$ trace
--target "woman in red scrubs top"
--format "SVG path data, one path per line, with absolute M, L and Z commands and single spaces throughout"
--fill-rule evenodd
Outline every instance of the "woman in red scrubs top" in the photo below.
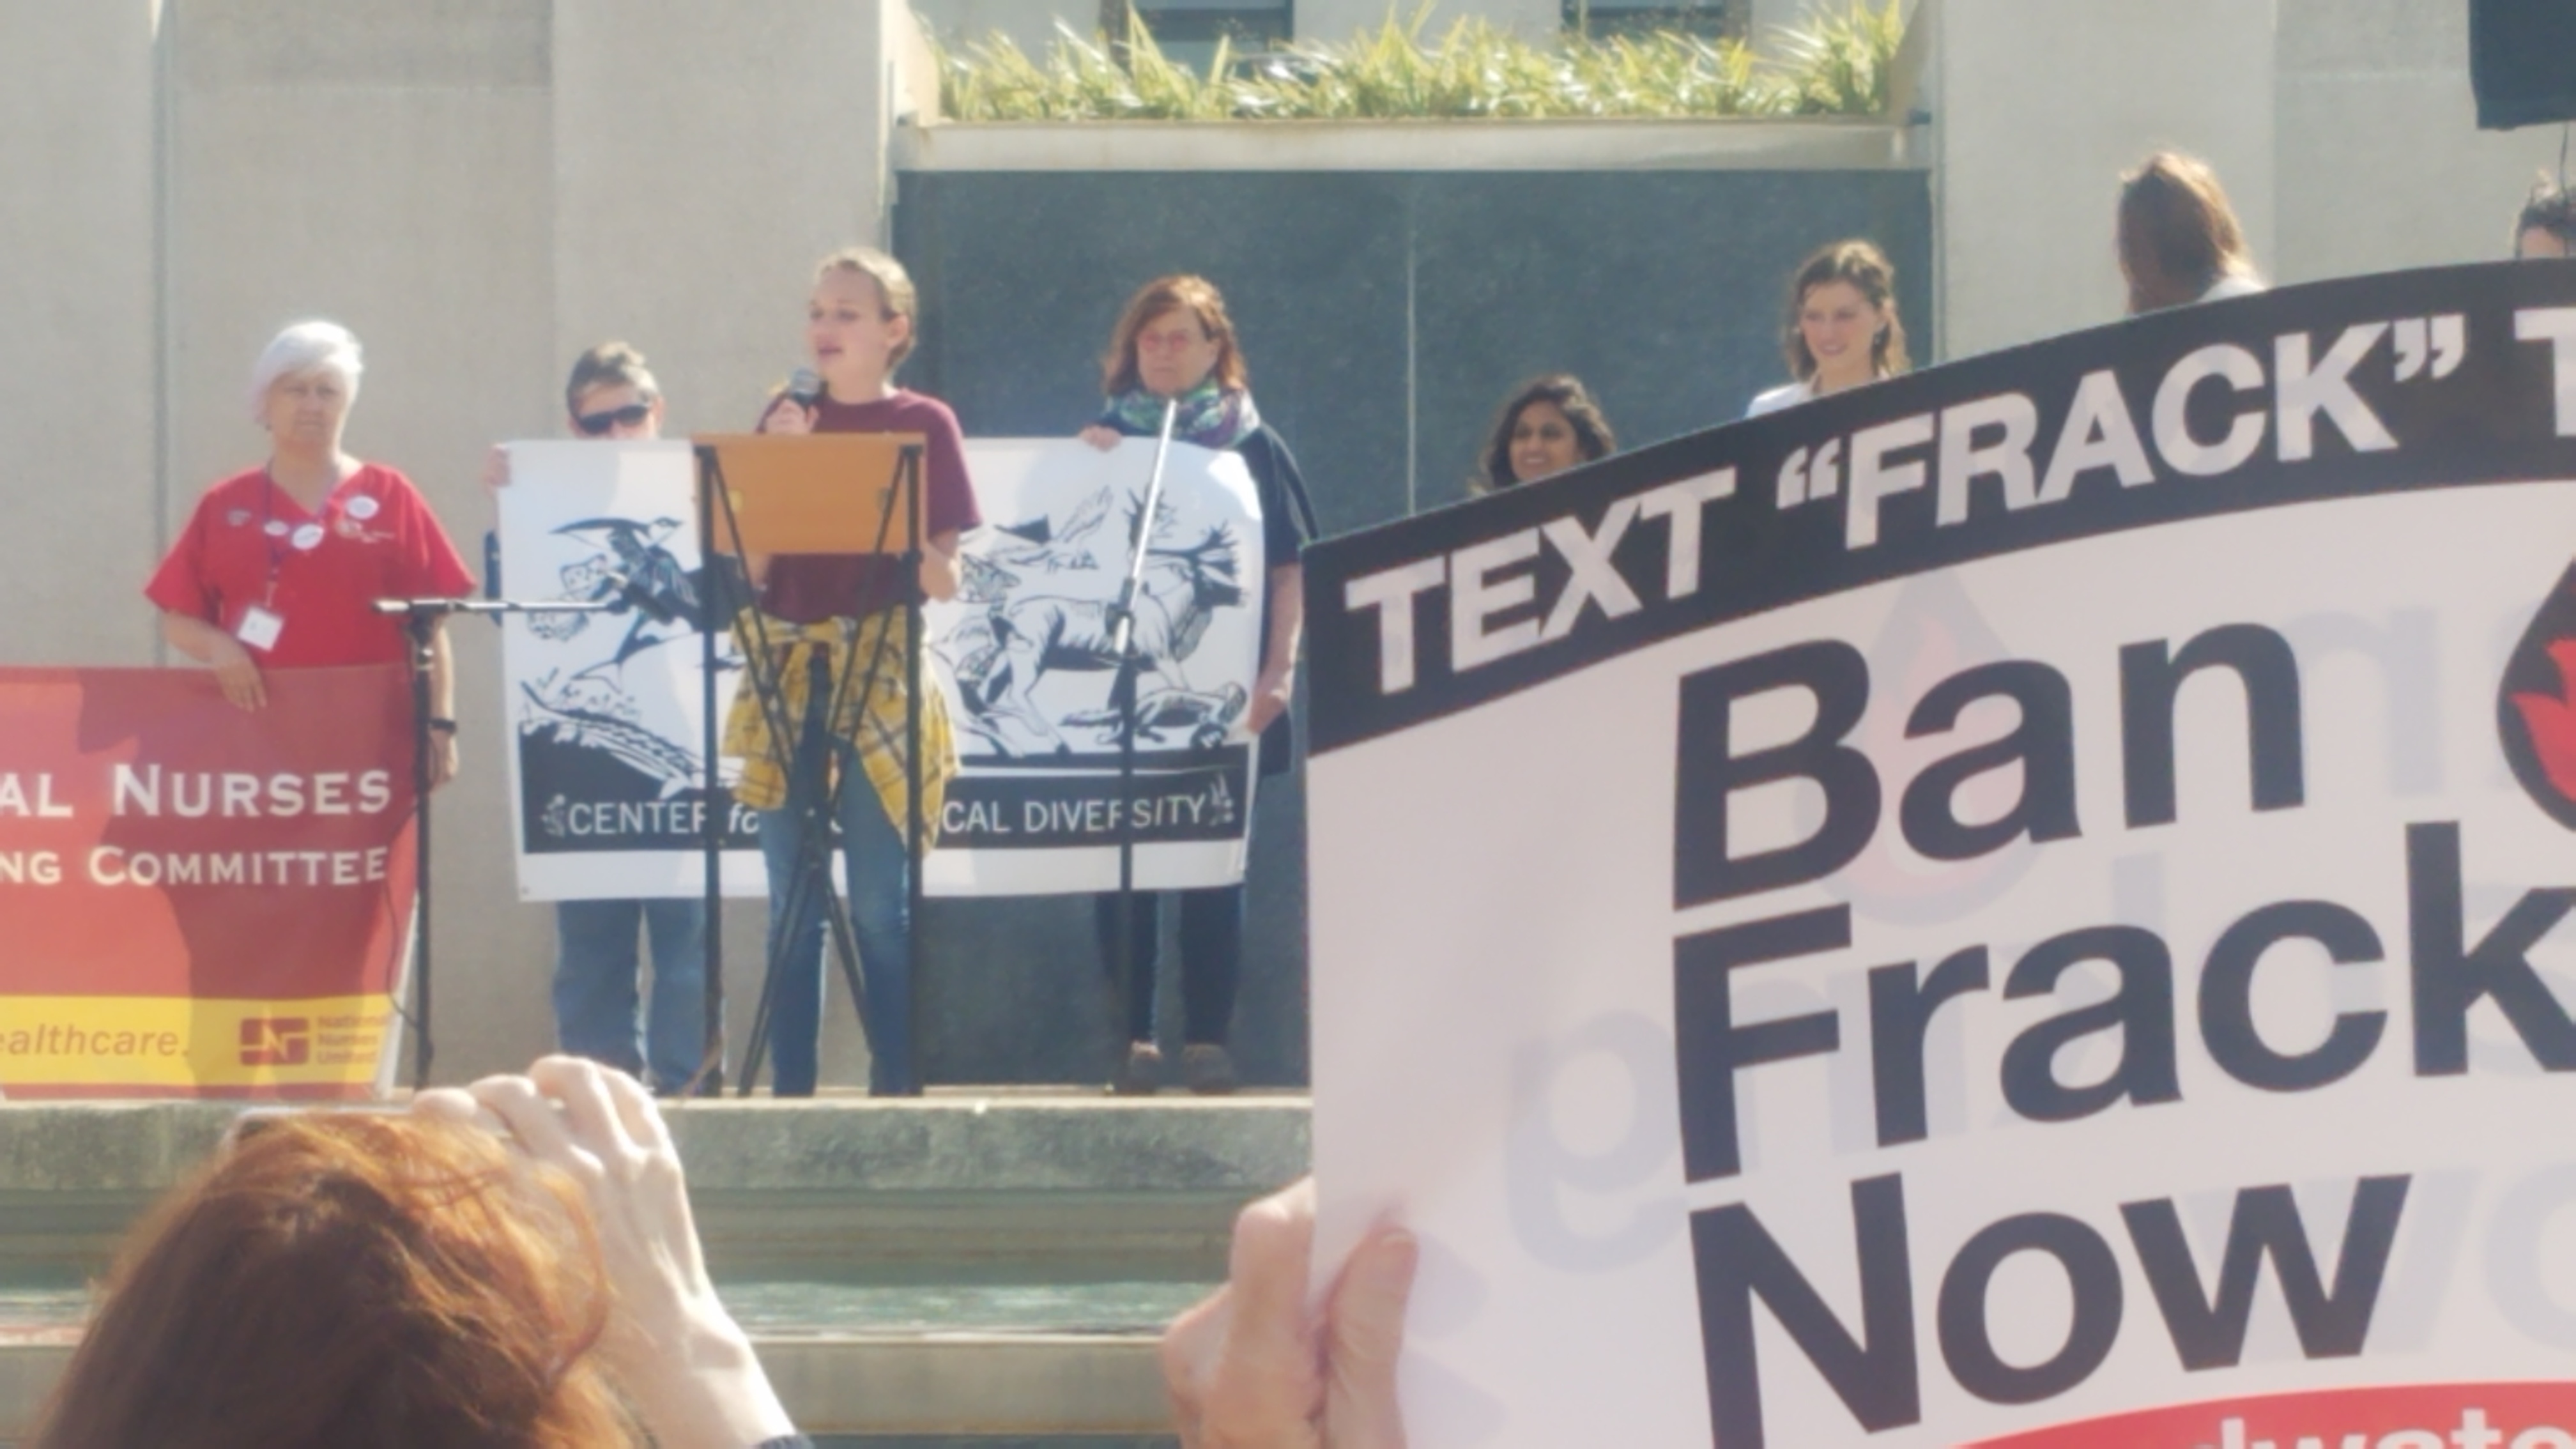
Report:
M 210 667 L 229 701 L 246 710 L 264 706 L 266 669 L 401 662 L 409 652 L 402 623 L 371 608 L 382 597 L 461 597 L 472 593 L 472 577 L 423 499 L 402 473 L 343 453 L 341 433 L 363 369 L 359 343 L 339 325 L 315 320 L 286 328 L 264 350 L 253 376 L 253 414 L 272 436 L 269 460 L 210 487 L 144 592 L 161 611 L 162 635 L 175 648 Z M 450 650 L 443 631 L 434 638 L 431 679 L 434 785 L 454 776 L 456 753 Z

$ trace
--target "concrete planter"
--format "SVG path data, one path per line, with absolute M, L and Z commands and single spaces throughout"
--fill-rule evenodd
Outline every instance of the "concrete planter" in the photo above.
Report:
M 1189 122 L 1132 121 L 939 123 L 903 126 L 896 132 L 894 162 L 897 171 L 971 172 L 976 171 L 1373 171 L 1377 172 L 1746 170 L 1861 171 L 1920 169 L 1925 164 L 1908 128 L 1879 118 L 1749 119 L 1690 120 L 1478 120 L 1472 119 Z

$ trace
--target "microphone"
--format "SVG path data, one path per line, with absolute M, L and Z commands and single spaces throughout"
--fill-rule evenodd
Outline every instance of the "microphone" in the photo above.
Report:
M 799 367 L 791 374 L 783 394 L 809 410 L 816 406 L 824 391 L 825 384 L 818 374 L 810 368 Z

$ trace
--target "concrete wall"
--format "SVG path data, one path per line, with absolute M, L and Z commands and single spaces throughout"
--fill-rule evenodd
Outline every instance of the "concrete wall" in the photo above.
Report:
M 2110 237 L 2118 174 L 2164 145 L 2196 153 L 2216 166 L 2267 277 L 2284 283 L 2508 255 L 2508 227 L 2533 179 L 2558 161 L 2558 128 L 2479 133 L 2467 70 L 2466 5 L 2457 0 L 1949 0 L 1926 0 L 1938 57 L 1929 80 L 1941 214 L 1945 356 L 1961 356 L 2117 318 L 2124 302 Z
M 403 469 L 472 559 L 489 520 L 478 468 L 491 441 L 560 431 L 560 380 L 573 352 L 608 335 L 626 335 L 657 359 L 679 429 L 744 425 L 765 387 L 797 363 L 810 266 L 828 248 L 878 238 L 885 139 L 904 101 L 882 62 L 907 20 L 849 0 L 771 0 L 752 8 L 615 0 L 0 0 L 0 163 L 9 211 L 0 228 L 0 333 L 20 342 L 0 363 L 0 454 L 11 458 L 11 527 L 0 531 L 0 661 L 150 664 L 160 654 L 140 583 L 206 483 L 265 455 L 243 391 L 254 354 L 280 324 L 315 315 L 345 321 L 367 344 L 368 373 L 348 431 L 351 451 Z M 495 632 L 479 624 L 458 630 L 465 776 L 438 799 L 439 1077 L 457 1079 L 522 1063 L 550 1043 L 551 910 L 516 903 L 503 803 Z M 762 927 L 756 901 L 733 911 L 728 938 L 736 983 L 748 978 Z M 826 1080 L 861 1078 L 849 1013 L 835 1008 Z
M 1933 94 L 1943 244 L 1942 287 L 1947 356 L 1967 355 L 2118 317 L 2124 296 L 2111 244 L 2117 175 L 2153 148 L 2173 146 L 2207 158 L 2223 178 L 2259 258 L 2274 254 L 2273 0 L 1932 0 L 1927 9 L 1936 31 Z
M 2468 74 L 2467 5 L 2453 0 L 2280 0 L 2277 76 L 2277 276 L 2292 281 L 2508 256 L 2510 226 L 2527 190 L 2544 170 L 2554 173 L 2560 156 L 2561 128 L 2535 127 L 2507 133 L 2478 132 Z
M 137 591 L 157 556 L 160 435 L 155 416 L 160 358 L 155 224 L 157 124 L 153 6 L 144 0 L 0 0 L 0 251 L 0 335 L 12 343 L 0 365 L 0 446 L 10 525 L 0 532 L 0 657 L 16 663 L 149 663 L 155 634 Z
M 546 269 L 555 282 L 546 360 L 557 385 L 570 356 L 607 336 L 626 336 L 652 359 L 669 398 L 668 426 L 680 430 L 749 427 L 766 392 L 802 361 L 804 306 L 814 261 L 839 246 L 881 242 L 886 195 L 883 173 L 867 159 L 885 151 L 897 102 L 887 94 L 876 8 L 850 0 L 766 0 L 760 5 L 709 5 L 700 0 L 553 0 L 552 9 L 551 248 Z M 560 429 L 560 403 L 520 420 L 529 428 Z

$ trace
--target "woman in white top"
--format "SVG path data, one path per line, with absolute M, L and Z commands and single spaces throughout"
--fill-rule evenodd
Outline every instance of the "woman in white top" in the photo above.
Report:
M 2264 291 L 2241 227 L 2212 169 L 2204 162 L 2179 152 L 2156 152 L 2123 177 L 2117 212 L 2117 248 L 2131 316 L 2191 302 L 2216 300 Z
M 1910 366 L 1895 298 L 1893 267 L 1871 242 L 1854 239 L 1830 244 L 1810 256 L 1794 275 L 1789 289 L 1784 351 L 1794 382 L 1758 394 L 1746 412 L 1751 418 L 1904 372 Z

